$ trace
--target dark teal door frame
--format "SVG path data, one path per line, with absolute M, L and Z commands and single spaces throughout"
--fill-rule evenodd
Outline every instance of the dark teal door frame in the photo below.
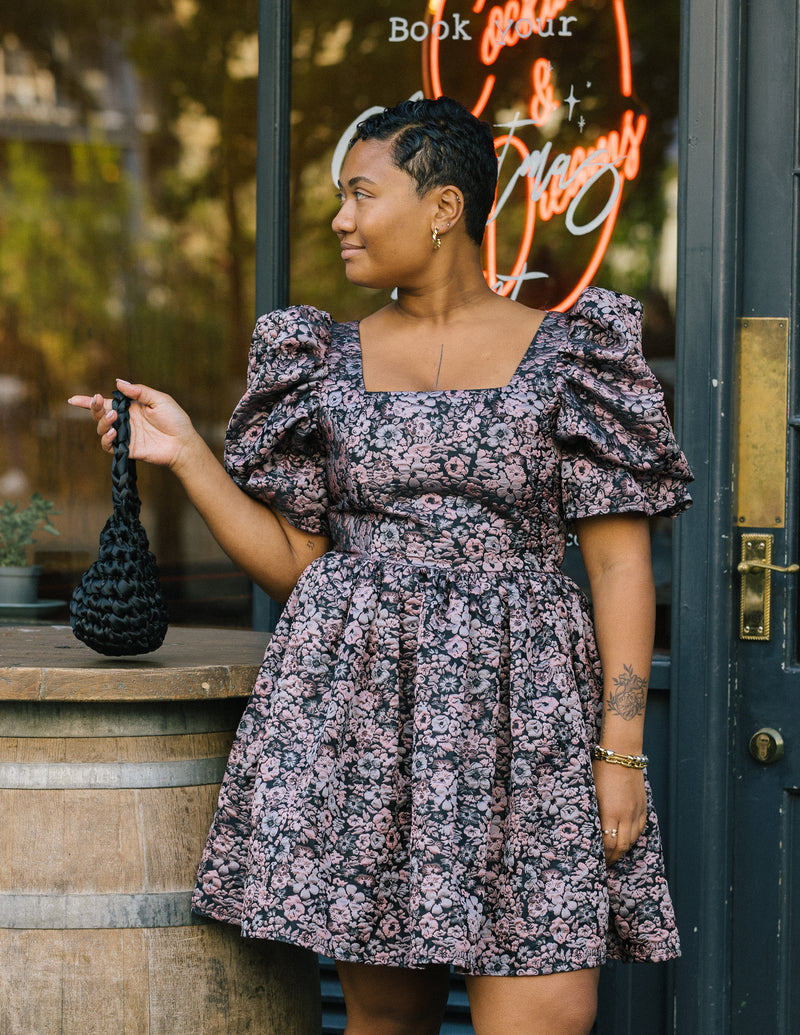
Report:
M 675 1031 L 689 1035 L 724 1035 L 728 1030 L 731 907 L 730 894 L 732 790 L 731 613 L 730 586 L 734 564 L 729 528 L 733 509 L 731 475 L 732 454 L 730 422 L 723 418 L 733 404 L 735 319 L 737 308 L 739 206 L 736 197 L 739 171 L 741 0 L 682 0 L 677 357 L 677 431 L 696 473 L 693 508 L 677 522 L 673 579 L 672 736 L 673 803 L 671 807 L 670 865 L 684 955 L 675 968 Z
M 256 307 L 258 316 L 287 304 L 289 279 L 289 176 L 291 105 L 291 0 L 260 0 L 259 13 L 258 154 L 256 269 Z
M 259 51 L 256 264 L 256 317 L 288 304 L 289 284 L 289 176 L 291 109 L 291 0 L 259 0 Z M 273 630 L 281 608 L 262 591 L 254 586 L 253 629 Z
M 797 353 L 798 295 L 798 136 L 798 14 L 796 0 L 683 0 L 682 32 L 678 359 L 678 432 L 697 474 L 694 508 L 676 524 L 673 627 L 671 871 L 685 956 L 675 967 L 674 1030 L 682 1035 L 731 1035 L 758 1030 L 784 1035 L 797 1030 L 798 1004 L 788 961 L 799 940 L 791 899 L 800 878 L 792 857 L 790 808 L 797 815 L 798 749 L 797 585 L 792 579 L 776 576 L 773 583 L 773 637 L 769 643 L 749 643 L 738 638 L 740 530 L 736 525 L 734 483 L 737 394 L 737 322 L 745 318 L 784 319 L 791 330 L 790 347 Z M 778 565 L 797 560 L 796 442 L 790 443 L 786 526 L 774 528 Z M 782 726 L 788 747 L 781 765 L 761 766 L 748 755 L 748 739 L 759 725 Z

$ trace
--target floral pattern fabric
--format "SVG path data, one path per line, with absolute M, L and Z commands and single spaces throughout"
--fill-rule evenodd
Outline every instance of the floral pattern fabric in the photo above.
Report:
M 632 850 L 611 869 L 605 863 L 590 760 L 601 716 L 602 677 L 589 606 L 578 588 L 561 570 L 569 521 L 588 515 L 624 512 L 675 514 L 688 505 L 691 474 L 672 434 L 659 387 L 640 354 L 640 305 L 625 296 L 588 288 L 570 313 L 548 313 L 510 383 L 502 389 L 367 393 L 363 381 L 358 327 L 304 306 L 273 313 L 258 321 L 251 353 L 247 390 L 230 423 L 225 462 L 235 480 L 250 494 L 273 505 L 300 529 L 330 534 L 333 549 L 306 569 L 281 616 L 235 741 L 194 894 L 196 912 L 240 925 L 244 935 L 291 942 L 341 960 L 412 967 L 444 962 L 471 974 L 539 974 L 597 966 L 607 958 L 666 960 L 678 954 L 678 938 L 664 873 L 657 820 L 650 804 L 647 827 Z

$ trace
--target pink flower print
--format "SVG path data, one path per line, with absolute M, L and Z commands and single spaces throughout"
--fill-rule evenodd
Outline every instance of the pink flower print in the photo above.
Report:
M 540 973 L 602 963 L 608 923 L 611 954 L 636 959 L 675 956 L 677 943 L 654 817 L 624 866 L 605 868 L 587 752 L 600 713 L 602 678 L 589 611 L 574 585 L 558 572 L 569 522 L 582 514 L 629 512 L 672 514 L 686 506 L 688 473 L 639 350 L 640 313 L 634 301 L 589 288 L 569 314 L 549 313 L 510 386 L 467 393 L 365 393 L 361 383 L 358 329 L 308 307 L 292 307 L 260 319 L 250 356 L 247 392 L 231 420 L 225 459 L 232 477 L 252 497 L 274 506 L 294 527 L 311 533 L 331 531 L 332 549 L 306 568 L 275 629 L 231 756 L 194 896 L 197 912 L 243 925 L 244 933 L 307 945 L 332 957 L 398 966 L 446 960 L 482 974 Z

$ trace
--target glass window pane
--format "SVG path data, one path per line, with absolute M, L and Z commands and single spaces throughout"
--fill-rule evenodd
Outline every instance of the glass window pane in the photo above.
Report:
M 293 3 L 293 90 L 291 300 L 329 310 L 337 320 L 360 318 L 386 299 L 346 283 L 330 222 L 335 212 L 334 185 L 337 157 L 353 126 L 369 108 L 390 105 L 414 95 L 451 95 L 492 124 L 501 167 L 495 218 L 489 225 L 482 255 L 486 276 L 495 289 L 537 308 L 567 308 L 588 282 L 633 295 L 645 303 L 644 348 L 672 403 L 674 371 L 679 4 L 657 5 L 640 0 L 569 0 L 501 5 L 463 0 L 328 1 L 323 8 L 298 2 Z M 666 645 L 669 624 L 670 522 L 654 525 L 654 552 L 659 594 L 659 644 Z
M 194 0 L 144 0 L 130 13 L 125 6 L 49 0 L 46 29 L 37 5 L 18 4 L 4 13 L 0 52 L 0 497 L 25 502 L 34 491 L 56 502 L 59 539 L 43 534 L 28 554 L 44 566 L 40 598 L 64 601 L 96 553 L 99 532 L 111 509 L 109 459 L 99 449 L 87 415 L 65 405 L 71 393 L 111 392 L 115 376 L 148 383 L 177 397 L 219 455 L 227 419 L 242 390 L 254 311 L 257 37 L 257 0 L 223 6 Z M 143 522 L 158 559 L 172 622 L 250 626 L 250 585 L 219 550 L 171 475 L 139 464 Z M 47 615 L 47 620 L 67 620 L 66 605 Z

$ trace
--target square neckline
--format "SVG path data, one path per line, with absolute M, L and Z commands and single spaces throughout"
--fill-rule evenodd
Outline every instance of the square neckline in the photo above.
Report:
M 357 357 L 359 387 L 366 396 L 436 396 L 457 395 L 503 391 L 511 388 L 525 365 L 545 324 L 553 316 L 554 310 L 547 310 L 539 324 L 510 378 L 505 384 L 497 386 L 473 388 L 412 389 L 390 390 L 383 389 L 373 390 L 367 389 L 364 378 L 362 345 L 359 320 L 351 321 L 355 332 L 354 337 L 355 349 Z

